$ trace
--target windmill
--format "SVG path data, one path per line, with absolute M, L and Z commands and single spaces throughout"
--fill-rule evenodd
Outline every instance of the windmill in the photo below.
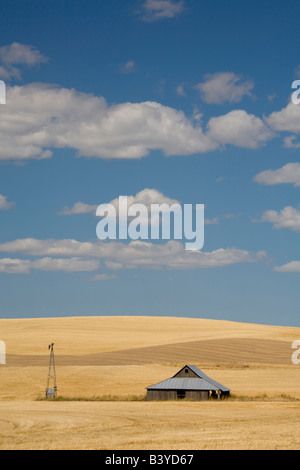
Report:
M 50 359 L 48 375 L 46 391 L 46 398 L 55 398 L 57 393 L 56 378 L 55 364 L 54 355 L 54 343 L 52 343 L 47 347 L 50 351 Z M 50 381 L 53 385 L 52 389 L 51 387 L 50 389 Z

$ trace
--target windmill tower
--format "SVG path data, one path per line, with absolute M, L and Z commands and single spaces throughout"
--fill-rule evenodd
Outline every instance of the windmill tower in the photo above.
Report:
M 46 398 L 52 398 L 56 397 L 57 390 L 56 381 L 55 361 L 54 358 L 54 343 L 51 343 L 48 348 L 50 351 L 50 359 L 48 375 L 46 391 Z M 50 388 L 50 381 L 52 384 L 52 388 Z

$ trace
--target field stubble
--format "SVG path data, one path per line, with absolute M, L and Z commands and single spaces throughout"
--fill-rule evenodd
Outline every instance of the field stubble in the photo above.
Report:
M 194 319 L 125 317 L 12 320 L 0 320 L 0 337 L 7 344 L 7 366 L 0 366 L 0 449 L 151 449 L 155 450 L 216 449 L 300 449 L 300 369 L 291 364 L 291 342 L 300 338 L 300 329 Z M 234 398 L 219 402 L 152 402 L 140 401 L 145 395 L 147 386 L 174 375 L 186 363 L 195 364 L 209 376 L 231 388 Z M 37 401 L 44 397 L 49 359 L 47 347 L 51 341 L 55 342 L 58 394 L 68 400 L 80 399 L 84 401 Z

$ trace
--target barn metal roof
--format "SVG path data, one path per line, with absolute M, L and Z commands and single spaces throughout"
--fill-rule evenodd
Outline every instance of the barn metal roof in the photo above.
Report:
M 182 390 L 211 390 L 215 391 L 220 390 L 227 393 L 230 389 L 219 383 L 210 378 L 199 369 L 197 367 L 190 365 L 186 365 L 178 372 L 173 377 L 163 381 L 151 386 L 147 387 L 148 390 L 175 390 L 173 389 Z M 176 377 L 180 371 L 187 367 L 189 368 L 198 376 L 194 378 L 192 377 Z
M 217 391 L 219 388 L 203 379 L 195 378 L 171 378 L 154 385 L 147 388 L 149 390 L 172 390 L 176 389 L 177 390 L 213 390 Z

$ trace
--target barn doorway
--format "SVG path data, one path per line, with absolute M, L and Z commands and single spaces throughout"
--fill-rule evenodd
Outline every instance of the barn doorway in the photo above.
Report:
M 177 390 L 177 399 L 184 399 L 186 396 L 186 391 L 184 390 Z

